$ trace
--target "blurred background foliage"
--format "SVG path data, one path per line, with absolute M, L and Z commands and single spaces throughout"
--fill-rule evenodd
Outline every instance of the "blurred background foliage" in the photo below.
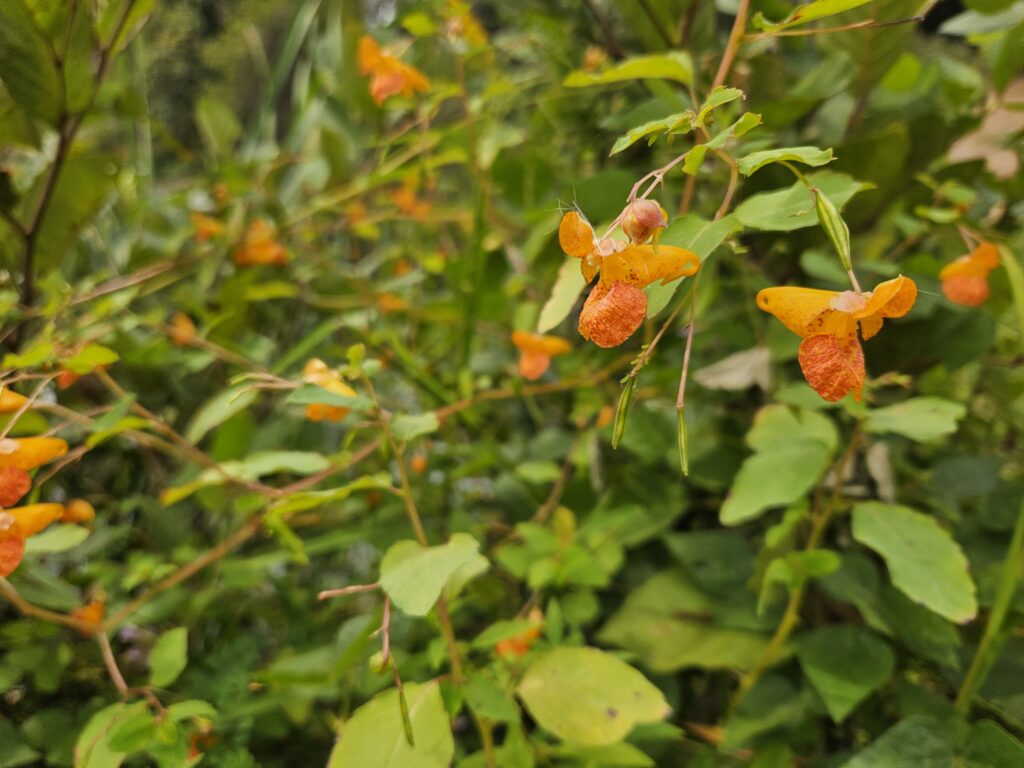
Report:
M 787 284 L 842 290 L 847 280 L 799 182 L 777 163 L 739 181 L 730 209 L 700 249 L 686 234 L 711 223 L 730 185 L 730 167 L 708 154 L 688 198 L 688 175 L 673 169 L 653 195 L 671 215 L 665 241 L 704 252 L 698 293 L 689 280 L 625 347 L 602 351 L 577 336 L 581 284 L 554 237 L 562 211 L 577 205 L 600 230 L 619 214 L 634 183 L 702 138 L 665 135 L 609 155 L 617 139 L 635 127 L 701 106 L 709 92 L 737 12 L 780 21 L 794 8 L 781 0 L 521 0 L 517 3 L 373 0 L 11 0 L 0 7 L 0 305 L 4 323 L 4 380 L 37 404 L 5 425 L 5 437 L 56 433 L 72 446 L 58 473 L 37 469 L 29 502 L 86 498 L 97 510 L 89 536 L 63 524 L 31 539 L 24 561 L 7 580 L 0 638 L 0 766 L 224 766 L 382 766 L 395 749 L 406 766 L 949 766 L 1013 768 L 1024 764 L 1024 683 L 1019 594 L 1024 452 L 1024 293 L 1012 265 L 993 271 L 988 302 L 970 309 L 944 299 L 938 272 L 981 237 L 1004 246 L 1004 260 L 1023 252 L 1024 2 L 875 0 L 794 30 L 853 26 L 814 35 L 776 35 L 750 24 L 726 82 L 746 95 L 712 112 L 711 134 L 754 112 L 763 125 L 727 145 L 732 157 L 788 146 L 832 147 L 836 160 L 806 173 L 841 209 L 851 231 L 854 267 L 865 287 L 904 273 L 921 289 L 914 311 L 865 345 L 870 378 L 864 403 L 824 404 L 799 376 L 796 337 L 755 306 L 758 289 Z M 410 538 L 410 499 L 441 564 L 448 601 L 425 617 L 394 608 L 387 633 L 405 687 L 417 746 L 408 746 L 393 675 L 380 669 L 381 591 L 317 602 L 318 591 L 378 581 L 388 548 Z M 375 103 L 356 58 L 364 34 L 430 78 L 428 90 Z M 539 323 L 573 343 L 537 384 L 522 381 L 510 333 Z M 683 308 L 641 370 L 621 445 L 610 447 L 620 379 L 676 307 Z M 689 475 L 679 472 L 675 402 L 688 326 L 695 329 L 687 404 Z M 679 68 L 675 77 L 600 78 L 620 64 L 648 54 Z M 358 396 L 347 399 L 305 368 L 312 357 L 339 371 Z M 106 606 L 98 635 L 61 619 L 90 602 Z M 487 560 L 465 584 L 455 571 L 473 563 L 456 534 L 469 534 Z M 342 421 L 306 419 L 310 402 L 351 409 Z M 129 688 L 119 694 L 102 636 Z M 397 606 L 409 584 L 384 584 Z

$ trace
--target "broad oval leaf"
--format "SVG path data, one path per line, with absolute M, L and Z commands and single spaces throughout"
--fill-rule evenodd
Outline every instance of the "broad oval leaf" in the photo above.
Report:
M 895 657 L 887 642 L 864 627 L 835 625 L 816 629 L 800 638 L 797 655 L 804 673 L 821 696 L 833 720 L 839 724 L 865 699 L 889 677 L 895 665 Z
M 817 167 L 825 165 L 834 159 L 832 148 L 822 149 L 811 146 L 797 146 L 755 152 L 738 159 L 739 171 L 745 176 L 749 176 L 766 165 L 783 162 L 795 162 L 813 167 Z
M 571 73 L 566 77 L 563 84 L 567 87 L 578 88 L 639 79 L 670 79 L 689 86 L 693 81 L 693 66 L 691 58 L 683 52 L 676 51 L 669 53 L 630 57 L 602 72 L 594 73 L 578 70 Z
M 414 541 L 400 541 L 393 545 L 382 559 L 380 571 L 380 585 L 398 608 L 411 615 L 424 615 L 433 607 L 449 579 L 462 568 L 478 560 L 479 543 L 466 533 L 456 533 L 443 545 L 432 547 L 422 547 Z

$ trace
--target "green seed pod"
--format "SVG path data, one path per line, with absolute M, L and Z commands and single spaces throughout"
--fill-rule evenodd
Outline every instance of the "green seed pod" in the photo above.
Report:
M 841 262 L 846 272 L 852 272 L 852 266 L 849 229 L 835 205 L 818 187 L 809 187 L 815 201 L 815 206 L 819 220 L 829 239 L 838 253 Z
M 612 447 L 617 449 L 620 441 L 624 433 L 629 410 L 636 384 L 636 377 L 630 377 L 625 384 L 620 395 L 614 421 L 612 439 Z
M 685 408 L 677 408 L 677 436 L 681 470 L 684 476 L 688 476 L 689 472 L 688 459 L 688 448 L 685 415 Z

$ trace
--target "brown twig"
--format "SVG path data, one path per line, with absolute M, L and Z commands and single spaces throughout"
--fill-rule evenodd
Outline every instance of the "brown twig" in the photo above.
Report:
M 129 695 L 129 689 L 125 680 L 119 668 L 106 632 L 98 631 L 95 636 L 100 647 L 106 669 L 112 681 L 123 699 Z

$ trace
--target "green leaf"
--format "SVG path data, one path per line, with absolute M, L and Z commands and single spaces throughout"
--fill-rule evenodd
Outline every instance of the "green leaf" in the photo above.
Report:
M 768 604 L 772 591 L 772 585 L 783 584 L 791 590 L 801 587 L 810 579 L 825 576 L 837 570 L 841 563 L 839 555 L 833 551 L 820 549 L 793 551 L 782 557 L 772 560 L 765 573 L 758 605 L 758 612 L 763 613 Z
M 637 654 L 645 666 L 655 672 L 666 673 L 692 667 L 707 669 L 751 669 L 767 646 L 770 626 L 756 616 L 753 597 L 744 590 L 733 590 L 722 596 L 705 594 L 679 572 L 667 571 L 656 575 L 631 592 L 622 606 L 600 630 L 598 637 L 602 642 L 625 648 Z
M 113 428 L 127 415 L 137 398 L 135 394 L 131 393 L 127 393 L 104 414 L 99 418 L 94 421 L 90 427 L 90 432 L 95 433 L 105 432 Z
M 745 440 L 749 447 L 756 451 L 770 451 L 782 443 L 809 440 L 821 442 L 834 452 L 838 446 L 839 434 L 832 420 L 820 413 L 779 404 L 772 404 L 762 408 L 756 413 L 751 427 L 746 436 Z
M 359 394 L 352 396 L 334 392 L 315 385 L 304 385 L 291 392 L 285 400 L 287 404 L 306 405 L 315 403 L 349 408 L 355 411 L 364 412 L 373 407 L 373 401 Z
M 759 193 L 745 200 L 735 209 L 734 214 L 744 226 L 767 231 L 790 231 L 819 224 L 812 197 L 805 185 L 799 181 L 790 187 L 772 192 Z M 806 176 L 810 184 L 820 188 L 840 211 L 851 198 L 859 192 L 869 189 L 873 186 L 842 174 L 825 171 Z
M 1024 745 L 995 722 L 991 720 L 982 720 L 972 724 L 964 750 L 967 768 L 1018 768 L 1024 764 Z
M 76 740 L 74 751 L 74 768 L 118 768 L 127 756 L 126 753 L 112 749 L 109 742 L 114 729 L 121 723 L 135 718 L 141 715 L 148 716 L 148 704 L 142 700 L 132 704 L 116 703 L 101 710 L 92 716 Z
M 811 146 L 798 146 L 755 152 L 738 159 L 740 173 L 745 176 L 749 176 L 766 165 L 783 162 L 795 162 L 814 167 L 822 166 L 830 162 L 834 159 L 832 148 L 822 149 Z
M 195 121 L 204 144 L 210 155 L 217 158 L 230 156 L 236 143 L 241 135 L 242 127 L 229 105 L 218 99 L 203 95 L 198 100 L 195 107 Z
M 414 541 L 401 541 L 391 546 L 382 559 L 380 569 L 380 580 L 381 586 L 397 607 L 406 613 L 421 616 L 426 615 L 436 602 L 449 578 L 462 567 L 477 560 L 479 543 L 466 533 L 456 533 L 443 545 L 431 547 L 422 547 Z
M 869 3 L 874 0 L 817 0 L 797 7 L 783 20 L 775 23 L 767 21 L 761 13 L 756 14 L 751 22 L 755 27 L 768 33 L 772 33 L 811 22 L 819 19 L 838 14 Z
M 939 29 L 940 34 L 963 36 L 1004 31 L 1024 21 L 1024 4 L 1015 2 L 1003 11 L 993 14 L 982 13 L 972 10 L 958 15 L 944 22 Z
M 817 440 L 803 440 L 781 444 L 773 449 L 755 454 L 745 460 L 720 511 L 720 519 L 723 525 L 737 525 L 756 518 L 767 509 L 787 505 L 800 499 L 815 486 L 829 465 L 831 453 L 827 446 Z
M 660 119 L 649 121 L 628 131 L 616 140 L 609 154 L 614 155 L 624 150 L 638 141 L 647 137 L 649 144 L 653 144 L 659 135 L 666 133 L 670 135 L 689 133 L 693 128 L 694 120 L 694 113 L 689 110 L 680 113 L 676 113 Z
M 892 727 L 850 760 L 842 764 L 842 768 L 928 768 L 949 768 L 955 764 L 953 750 L 943 735 L 944 727 L 931 718 L 916 715 L 907 718 Z
M 211 398 L 201 406 L 192 419 L 185 432 L 185 436 L 191 443 L 198 443 L 208 432 L 236 414 L 244 410 L 256 400 L 257 391 L 251 388 L 235 387 L 221 392 Z
M 675 219 L 664 231 L 659 241 L 660 244 L 685 248 L 694 252 L 704 261 L 730 236 L 743 228 L 738 220 L 730 214 L 712 222 L 693 213 Z M 647 287 L 648 300 L 647 317 L 655 317 L 665 308 L 685 278 L 663 285 L 658 282 Z
M 797 655 L 804 673 L 821 696 L 833 720 L 840 724 L 873 691 L 889 677 L 895 665 L 895 656 L 887 643 L 868 629 L 856 626 L 830 626 L 811 631 L 800 638 Z
M 25 553 L 37 555 L 59 553 L 72 549 L 82 543 L 90 534 L 90 529 L 77 525 L 53 525 L 42 532 L 27 539 L 25 543 Z
M 682 171 L 688 175 L 695 176 L 699 171 L 702 166 L 708 150 L 707 144 L 698 144 L 689 150 L 685 155 L 682 165 Z
M 454 757 L 454 741 L 443 699 L 437 681 L 424 684 L 406 683 L 404 687 L 409 720 L 414 738 L 415 747 L 408 743 L 403 724 L 398 690 L 392 689 L 378 694 L 366 704 L 358 708 L 341 728 L 341 735 L 330 756 L 327 768 L 448 768 Z
M 708 149 L 716 150 L 724 146 L 728 141 L 734 137 L 741 137 L 762 123 L 762 118 L 761 114 L 751 112 L 747 112 L 742 115 L 732 124 L 718 133 L 708 141 L 706 145 Z
M 723 86 L 718 86 L 709 95 L 697 114 L 695 122 L 696 126 L 704 126 L 707 118 L 714 109 L 727 103 L 744 98 L 744 94 L 740 89 Z
M 89 344 L 71 357 L 62 359 L 63 367 L 75 373 L 82 375 L 89 373 L 99 366 L 110 365 L 120 360 L 118 354 L 109 348 L 96 344 Z
M 40 265 L 50 268 L 56 267 L 78 241 L 80 232 L 91 223 L 113 190 L 116 169 L 114 157 L 95 154 L 71 155 L 65 162 L 59 173 L 49 205 L 39 230 L 37 245 L 37 255 Z M 33 188 L 31 196 L 37 200 L 42 195 L 44 182 L 41 178 Z
M 592 73 L 579 70 L 570 73 L 563 82 L 566 87 L 577 88 L 641 79 L 670 79 L 689 86 L 692 82 L 693 74 L 692 61 L 688 55 L 682 52 L 677 51 L 669 53 L 630 57 L 599 73 Z
M 0 6 L 0 79 L 13 99 L 30 115 L 55 125 L 60 115 L 63 96 L 63 88 L 57 63 L 57 57 L 49 40 L 37 24 L 30 8 L 24 0 L 5 0 Z
M 557 277 L 550 296 L 542 307 L 537 324 L 537 332 L 543 334 L 553 329 L 566 318 L 575 304 L 582 290 L 586 284 L 581 272 L 578 259 L 567 257 L 560 267 Z
M 54 351 L 54 344 L 49 341 L 42 341 L 30 347 L 20 354 L 8 353 L 3 357 L 2 368 L 14 368 L 18 369 L 31 368 L 53 359 Z
M 186 627 L 178 627 L 164 633 L 157 639 L 149 654 L 150 684 L 156 687 L 166 687 L 175 681 L 184 670 L 187 664 L 188 636 Z
M 429 411 L 419 414 L 398 414 L 392 417 L 389 425 L 393 435 L 397 440 L 405 442 L 437 431 L 440 426 L 438 418 L 434 412 Z
M 376 489 L 384 490 L 392 488 L 390 475 L 386 473 L 380 473 L 363 477 L 343 486 L 321 491 L 307 491 L 291 494 L 273 505 L 269 510 L 279 515 L 286 516 L 297 512 L 316 508 L 325 504 L 343 500 L 356 491 Z
M 957 422 L 966 415 L 966 407 L 962 404 L 934 397 L 917 397 L 897 404 L 869 411 L 865 424 L 866 431 L 877 433 L 896 433 L 919 442 L 931 441 L 956 432 Z
M 659 722 L 671 712 L 662 692 L 635 669 L 612 655 L 594 648 L 582 647 L 559 647 L 540 655 L 528 667 L 515 691 L 539 725 L 562 740 L 582 745 L 600 746 L 620 742 L 638 723 Z
M 855 505 L 853 512 L 853 535 L 856 540 L 874 550 L 886 560 L 893 585 L 914 601 L 957 623 L 965 623 L 977 614 L 976 590 L 968 570 L 968 562 L 956 541 L 930 517 L 906 507 L 875 502 L 865 502 Z
M 211 720 L 217 718 L 217 711 L 210 703 L 200 700 L 188 700 L 174 703 L 167 707 L 166 716 L 174 722 L 196 718 L 201 718 Z

